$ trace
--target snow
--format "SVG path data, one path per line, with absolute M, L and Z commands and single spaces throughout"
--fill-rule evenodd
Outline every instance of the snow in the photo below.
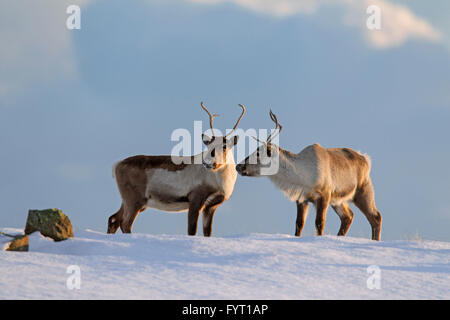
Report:
M 297 238 L 293 236 L 281 234 L 255 234 L 208 238 L 177 235 L 121 234 L 110 235 L 90 230 L 77 230 L 74 238 L 60 242 L 55 242 L 36 233 L 30 235 L 30 252 L 14 252 L 0 251 L 0 299 L 239 299 L 450 299 L 450 243 L 424 240 L 418 241 L 385 241 L 377 242 L 360 238 L 330 236 Z M 80 289 L 69 289 L 66 283 L 75 276 L 68 272 L 68 266 L 78 266 L 80 271 Z M 368 266 L 377 266 L 380 272 L 378 277 L 368 272 Z M 19 229 L 3 228 L 4 233 L 20 233 Z M 368 279 L 370 284 L 379 283 L 379 289 L 368 286 Z

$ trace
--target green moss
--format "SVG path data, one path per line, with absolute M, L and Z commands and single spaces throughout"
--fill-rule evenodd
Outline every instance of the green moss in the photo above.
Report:
M 55 209 L 47 209 L 43 210 L 29 210 L 25 231 L 26 234 L 30 234 L 36 231 L 40 231 L 42 235 L 49 237 L 56 241 L 64 240 L 68 238 L 73 237 L 73 230 L 72 225 L 69 219 L 61 210 Z

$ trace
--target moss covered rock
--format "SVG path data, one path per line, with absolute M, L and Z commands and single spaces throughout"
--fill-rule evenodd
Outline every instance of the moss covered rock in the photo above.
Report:
M 25 229 L 25 234 L 30 234 L 36 231 L 38 231 L 43 235 L 51 238 L 56 241 L 60 241 L 69 238 L 73 237 L 73 230 L 72 225 L 69 219 L 61 210 L 55 209 L 47 209 L 45 210 L 29 210 L 27 221 Z

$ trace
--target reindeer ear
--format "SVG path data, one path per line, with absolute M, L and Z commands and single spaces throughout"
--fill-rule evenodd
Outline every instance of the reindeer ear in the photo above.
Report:
M 202 139 L 204 144 L 207 145 L 208 145 L 214 141 L 215 137 L 209 137 L 208 135 L 204 134 L 202 134 Z
M 266 151 L 267 149 L 267 156 L 270 157 L 272 156 L 272 148 L 270 144 L 267 144 Z
M 233 141 L 232 139 L 233 145 L 233 146 L 237 144 L 239 140 L 239 136 L 238 135 L 234 135 L 236 136 L 233 136 Z

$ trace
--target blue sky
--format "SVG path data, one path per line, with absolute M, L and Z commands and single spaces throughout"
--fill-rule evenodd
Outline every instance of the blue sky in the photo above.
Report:
M 283 148 L 296 152 L 315 142 L 327 147 L 349 147 L 370 154 L 377 205 L 384 218 L 382 239 L 402 239 L 418 235 L 424 238 L 450 241 L 450 169 L 449 124 L 450 116 L 450 3 L 438 0 L 427 6 L 423 1 L 228 0 L 120 1 L 42 1 L 7 0 L 0 3 L 0 226 L 24 227 L 28 209 L 58 207 L 67 213 L 76 227 L 105 231 L 107 218 L 118 209 L 121 201 L 110 169 L 116 161 L 135 154 L 168 154 L 176 143 L 170 141 L 171 132 L 179 127 L 192 130 L 195 120 L 207 120 L 198 103 L 203 100 L 212 111 L 221 115 L 214 123 L 222 130 L 231 127 L 239 113 L 238 102 L 247 105 L 247 113 L 240 126 L 244 128 L 273 128 L 267 112 L 273 108 L 284 128 L 279 140 Z M 268 180 L 238 177 L 233 197 L 216 212 L 213 235 L 225 235 L 256 232 L 293 234 L 296 209 Z M 137 217 L 133 232 L 186 234 L 186 214 L 169 214 L 149 209 Z M 372 3 L 381 7 L 382 28 L 378 31 L 367 30 L 365 8 Z M 371 228 L 360 211 L 355 209 L 355 220 L 349 232 L 350 236 L 369 237 Z M 81 6 L 81 30 L 68 30 L 66 9 L 71 3 Z M 339 227 L 338 216 L 330 208 L 325 233 L 336 234 Z M 311 208 L 304 234 L 314 235 L 314 212 Z

